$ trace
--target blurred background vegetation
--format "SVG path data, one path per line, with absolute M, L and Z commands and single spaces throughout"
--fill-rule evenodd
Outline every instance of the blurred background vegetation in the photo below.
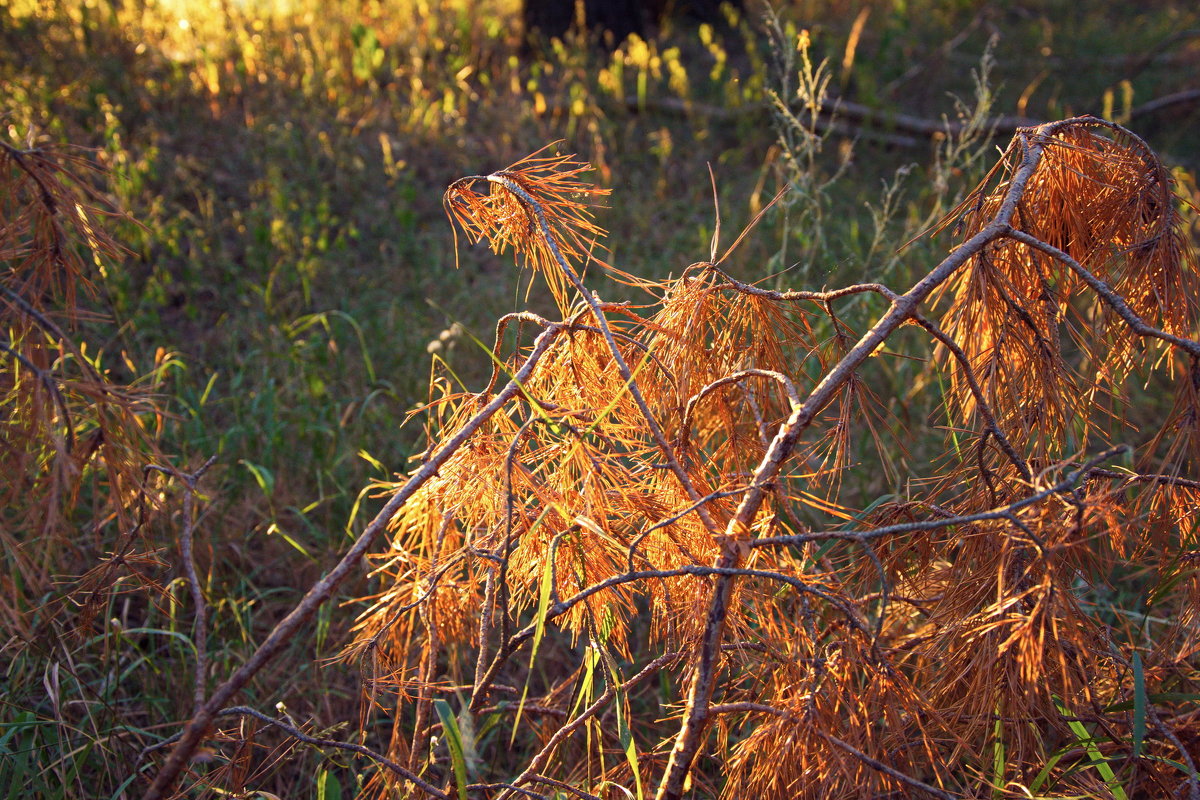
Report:
M 1047 120 L 1088 113 L 1128 124 L 1174 167 L 1181 192 L 1195 201 L 1200 155 L 1200 12 L 1192 2 L 799 0 L 726 6 L 706 22 L 685 14 L 665 15 L 623 41 L 574 28 L 559 40 L 525 34 L 520 4 L 511 0 L 158 0 L 7 0 L 0 9 L 0 129 L 13 147 L 83 147 L 107 173 L 95 183 L 116 215 L 103 223 L 128 252 L 97 267 L 93 312 L 78 330 L 114 380 L 152 384 L 163 412 L 158 448 L 181 470 L 218 458 L 204 482 L 198 556 L 212 605 L 211 674 L 225 675 L 337 556 L 369 517 L 368 483 L 402 471 L 420 443 L 420 425 L 401 426 L 407 412 L 425 401 L 431 366 L 444 358 L 456 379 L 475 389 L 490 365 L 481 347 L 498 315 L 521 307 L 550 312 L 550 299 L 505 259 L 465 245 L 458 254 L 440 203 L 445 185 L 463 174 L 489 173 L 555 140 L 595 166 L 594 181 L 614 191 L 597 221 L 610 231 L 602 258 L 630 273 L 659 277 L 708 257 L 715 226 L 713 172 L 725 244 L 787 184 L 793 189 L 765 218 L 729 264 L 737 278 L 806 289 L 872 279 L 902 290 L 947 244 L 926 238 L 899 250 L 975 185 L 1017 118 Z M 149 601 L 116 595 L 100 619 L 118 619 L 122 637 L 68 638 L 47 622 L 47 638 L 5 644 L 0 782 L 43 797 L 124 796 L 138 750 L 173 731 L 190 703 L 188 592 L 174 570 L 162 570 L 163 594 Z M 359 676 L 319 665 L 336 652 L 355 610 L 326 608 L 315 636 L 260 676 L 250 700 L 330 722 L 356 718 Z M 70 523 L 95 537 L 55 569 L 61 580 L 15 599 L 14 614 L 36 615 L 53 606 L 104 549 L 113 520 L 91 516 L 84 501 Z M 295 754 L 284 771 L 269 757 L 251 784 L 299 797 L 332 787 L 328 763 L 315 754 Z M 179 519 L 166 514 L 157 529 L 169 563 Z M 638 296 L 596 274 L 590 280 L 609 299 Z

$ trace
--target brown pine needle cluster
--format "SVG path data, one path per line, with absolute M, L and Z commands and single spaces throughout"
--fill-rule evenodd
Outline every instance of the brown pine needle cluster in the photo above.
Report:
M 590 258 L 597 239 L 606 233 L 594 223 L 589 200 L 609 192 L 579 180 L 580 175 L 591 170 L 589 165 L 574 160 L 573 156 L 542 156 L 553 144 L 490 176 L 470 176 L 455 181 L 444 194 L 443 203 L 448 216 L 461 227 L 471 244 L 486 240 L 496 254 L 511 248 L 518 265 L 523 255 L 529 267 L 547 281 L 555 300 L 564 312 L 569 306 L 569 282 L 560 265 L 562 259 L 579 263 Z M 474 186 L 481 181 L 489 184 L 488 194 L 477 193 Z M 549 236 L 543 235 L 543 227 L 549 231 Z
M 113 379 L 101 353 L 88 349 L 79 327 L 96 319 L 86 308 L 95 298 L 94 275 L 118 261 L 122 249 L 106 232 L 107 205 L 89 183 L 96 168 L 83 152 L 18 147 L 0 141 L 0 409 L 0 507 L 0 549 L 9 568 L 0 578 L 0 610 L 6 629 L 29 633 L 27 626 L 56 578 L 54 571 L 90 569 L 75 593 L 82 610 L 81 629 L 89 629 L 92 617 L 103 608 L 113 583 L 130 576 L 142 581 L 144 568 L 158 562 L 137 538 L 144 506 L 142 469 L 152 451 L 154 408 L 146 395 Z M 85 488 L 93 493 L 91 514 L 111 519 L 113 529 L 124 533 L 99 567 L 79 541 L 103 538 L 95 529 L 81 536 L 73 512 Z
M 1181 238 L 1171 176 L 1144 143 L 1126 131 L 1110 137 L 1081 124 L 1058 135 L 1029 182 L 1011 224 L 1032 239 L 1010 238 L 981 252 L 941 290 L 948 303 L 946 332 L 962 344 L 972 367 L 1014 443 L 1047 453 L 1067 436 L 1074 436 L 1080 450 L 1120 435 L 1129 400 L 1124 391 L 1125 381 L 1138 364 L 1142 336 L 1121 314 L 1122 306 L 1146 323 L 1171 335 L 1195 336 L 1200 315 L 1200 287 L 1190 252 Z M 1019 165 L 1022 149 L 1014 142 L 984 184 L 962 204 L 956 215 L 967 237 L 988 225 L 1004 195 L 990 186 L 1009 178 Z M 976 403 L 955 368 L 955 396 L 965 413 Z M 1075 406 L 1082 395 L 1110 413 L 1080 418 Z M 1109 290 L 1112 302 L 1095 292 L 1102 285 Z M 1183 364 L 1168 354 L 1168 369 Z M 1165 353 L 1166 343 L 1158 341 L 1155 349 Z

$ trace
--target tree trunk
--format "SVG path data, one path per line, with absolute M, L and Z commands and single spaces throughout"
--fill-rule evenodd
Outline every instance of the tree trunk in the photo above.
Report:
M 602 41 L 613 48 L 631 34 L 636 33 L 644 38 L 652 36 L 666 17 L 702 22 L 720 23 L 723 19 L 720 7 L 724 1 L 737 8 L 743 7 L 743 0 L 639 0 L 523 0 L 522 18 L 527 39 L 562 37 L 574 24 L 581 23 L 585 30 L 600 34 Z

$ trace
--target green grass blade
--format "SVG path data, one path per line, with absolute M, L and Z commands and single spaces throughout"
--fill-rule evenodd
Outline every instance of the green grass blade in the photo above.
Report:
M 267 468 L 244 459 L 240 459 L 239 463 L 247 469 L 251 473 L 263 494 L 269 499 L 273 496 L 275 484 L 275 479 L 273 474 Z
M 552 584 L 553 566 L 553 559 L 547 555 L 544 563 L 539 585 L 538 601 L 535 620 L 535 626 L 530 663 L 531 669 L 535 662 L 540 643 L 545 633 L 545 620 L 549 605 Z M 549 512 L 550 508 L 545 508 L 530 528 L 530 534 L 534 531 Z
M 539 649 L 545 630 L 545 620 L 548 609 L 552 585 L 553 559 L 546 557 L 539 585 L 539 591 L 538 602 L 535 619 L 535 627 L 529 663 L 531 673 L 534 666 Z M 529 679 L 527 674 L 524 684 L 516 715 L 510 732 L 510 746 L 515 740 L 515 736 L 520 723 L 528 693 Z M 540 524 L 549 512 L 550 508 L 544 508 L 529 530 L 529 534 L 533 532 Z
M 1077 744 L 1085 748 L 1091 761 L 1089 765 L 1096 769 L 1116 800 L 1129 800 L 1123 788 L 1117 780 L 1111 766 L 1099 750 L 1096 743 L 1096 739 L 1090 735 L 1083 723 L 1076 719 L 1068 719 L 1068 725 L 1077 738 Z M 1071 712 L 1060 703 L 1056 703 L 1061 714 L 1065 717 L 1071 716 Z
M 639 761 L 636 745 L 627 719 L 627 699 L 620 673 L 614 660 L 608 651 L 601 649 L 598 651 L 606 666 L 614 690 L 615 708 L 618 738 L 623 752 L 635 779 L 636 796 L 638 800 L 644 800 L 644 790 L 641 779 Z
M 459 800 L 467 800 L 467 772 L 462 739 L 457 720 L 446 700 L 442 699 L 435 699 L 434 705 L 443 727 L 443 733 L 450 754 L 457 792 Z
M 1003 736 L 1003 720 L 1002 707 L 998 705 L 996 710 L 997 716 L 993 729 L 994 744 L 993 749 L 992 780 L 992 798 L 1001 798 L 1004 794 L 1006 763 L 1006 749 Z
M 335 778 L 329 770 L 325 769 L 320 769 L 317 774 L 316 784 L 317 790 L 317 800 L 342 800 L 342 790 L 340 782 Z
M 1132 668 L 1134 679 L 1134 697 L 1133 720 L 1133 754 L 1135 758 L 1140 757 L 1142 750 L 1146 733 L 1146 717 L 1147 699 L 1143 666 L 1139 653 L 1134 653 L 1132 659 Z
M 644 800 L 644 790 L 641 779 L 639 761 L 636 744 L 629 726 L 626 713 L 624 691 L 619 689 L 616 694 L 615 703 L 616 717 L 618 729 L 618 738 L 635 780 L 636 796 L 638 800 Z
M 594 696 L 595 674 L 595 667 L 600 659 L 597 649 L 593 646 L 589 646 L 585 649 L 584 658 L 584 674 L 581 679 L 580 685 L 576 692 L 576 696 L 568 715 L 568 719 L 573 719 L 580 709 L 590 705 Z
M 1031 793 L 1037 793 L 1048 778 L 1051 772 L 1065 753 L 1065 751 L 1060 751 L 1051 757 L 1030 784 L 1028 788 Z

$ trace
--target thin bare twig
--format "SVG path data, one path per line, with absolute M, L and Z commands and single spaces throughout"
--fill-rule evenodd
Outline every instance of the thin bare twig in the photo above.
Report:
M 830 743 L 854 756 L 868 766 L 906 784 L 943 800 L 960 800 L 957 796 L 907 775 L 871 757 L 844 741 L 822 730 L 814 728 L 814 732 Z
M 181 551 L 183 566 L 194 604 L 193 637 L 197 656 L 194 683 L 194 697 L 193 715 L 197 715 L 204 702 L 206 690 L 207 668 L 207 606 L 196 570 L 193 549 L 194 532 L 197 522 L 194 508 L 197 482 L 217 460 L 214 454 L 193 473 L 177 473 L 184 485 L 183 512 L 183 529 L 181 533 Z
M 408 769 L 385 756 L 362 745 L 308 735 L 289 722 L 272 717 L 248 706 L 234 706 L 211 713 L 212 719 L 234 716 L 244 717 L 249 716 L 279 729 L 300 742 L 323 748 L 337 749 L 355 753 L 372 759 L 440 800 L 449 800 L 449 796 Z M 148 754 L 178 741 L 187 734 L 183 731 L 143 749 L 139 757 L 138 762 Z
M 726 281 L 729 287 L 743 293 L 776 301 L 811 301 L 823 304 L 840 298 L 867 293 L 879 294 L 890 301 L 897 299 L 898 295 L 886 285 L 878 283 L 861 283 L 826 291 L 783 291 L 763 289 L 757 286 L 739 281 L 715 265 L 707 262 L 696 265 L 717 273 Z M 726 288 L 722 285 L 716 285 L 717 289 Z
M 1127 445 L 1120 445 L 1104 451 L 1072 471 L 1062 480 L 1052 486 L 997 508 L 973 514 L 950 516 L 939 515 L 936 519 L 911 521 L 859 531 L 844 531 L 832 530 L 758 538 L 751 541 L 748 547 L 755 548 L 829 540 L 866 541 L 898 534 L 929 531 L 951 526 L 1001 519 L 1012 521 L 1016 512 L 1040 502 L 1053 495 L 1070 492 L 1100 464 L 1130 450 Z
M 715 500 L 739 495 L 745 492 L 748 486 L 736 489 L 715 491 L 696 501 L 670 517 L 661 520 L 641 531 L 630 543 L 627 555 L 627 570 L 631 573 L 634 569 L 633 560 L 639 546 L 651 533 L 674 523 L 693 512 L 697 506 L 711 502 Z
M 935 323 L 919 313 L 913 315 L 914 321 L 945 346 L 958 362 L 975 402 L 977 411 L 983 419 L 989 433 L 994 437 L 1006 456 L 1027 482 L 1032 480 L 1032 473 L 1027 463 L 1017 452 L 1006 435 L 1000 427 L 983 392 L 969 358 L 959 345 Z
M 1104 478 L 1122 480 L 1132 483 L 1157 483 L 1195 489 L 1200 489 L 1200 481 L 1183 478 L 1176 476 L 1156 474 L 1148 474 L 1125 472 L 1098 468 L 1094 468 L 1090 471 L 1091 475 Z
M 776 371 L 755 368 L 743 370 L 730 374 L 711 382 L 702 388 L 687 401 L 681 429 L 679 449 L 686 453 L 694 414 L 696 407 L 705 396 L 722 387 L 741 382 L 748 377 L 759 377 L 768 378 L 775 381 L 784 387 L 791 407 L 799 405 L 800 400 L 794 384 L 784 375 Z
M 502 790 L 519 794 L 526 797 L 535 798 L 535 800 L 547 800 L 545 795 L 511 784 L 502 782 L 472 784 L 466 787 L 468 791 L 473 790 Z
M 553 779 L 543 775 L 531 775 L 528 779 L 530 782 L 543 784 L 558 788 L 582 798 L 585 800 L 602 800 L 597 796 L 592 794 L 564 782 Z

